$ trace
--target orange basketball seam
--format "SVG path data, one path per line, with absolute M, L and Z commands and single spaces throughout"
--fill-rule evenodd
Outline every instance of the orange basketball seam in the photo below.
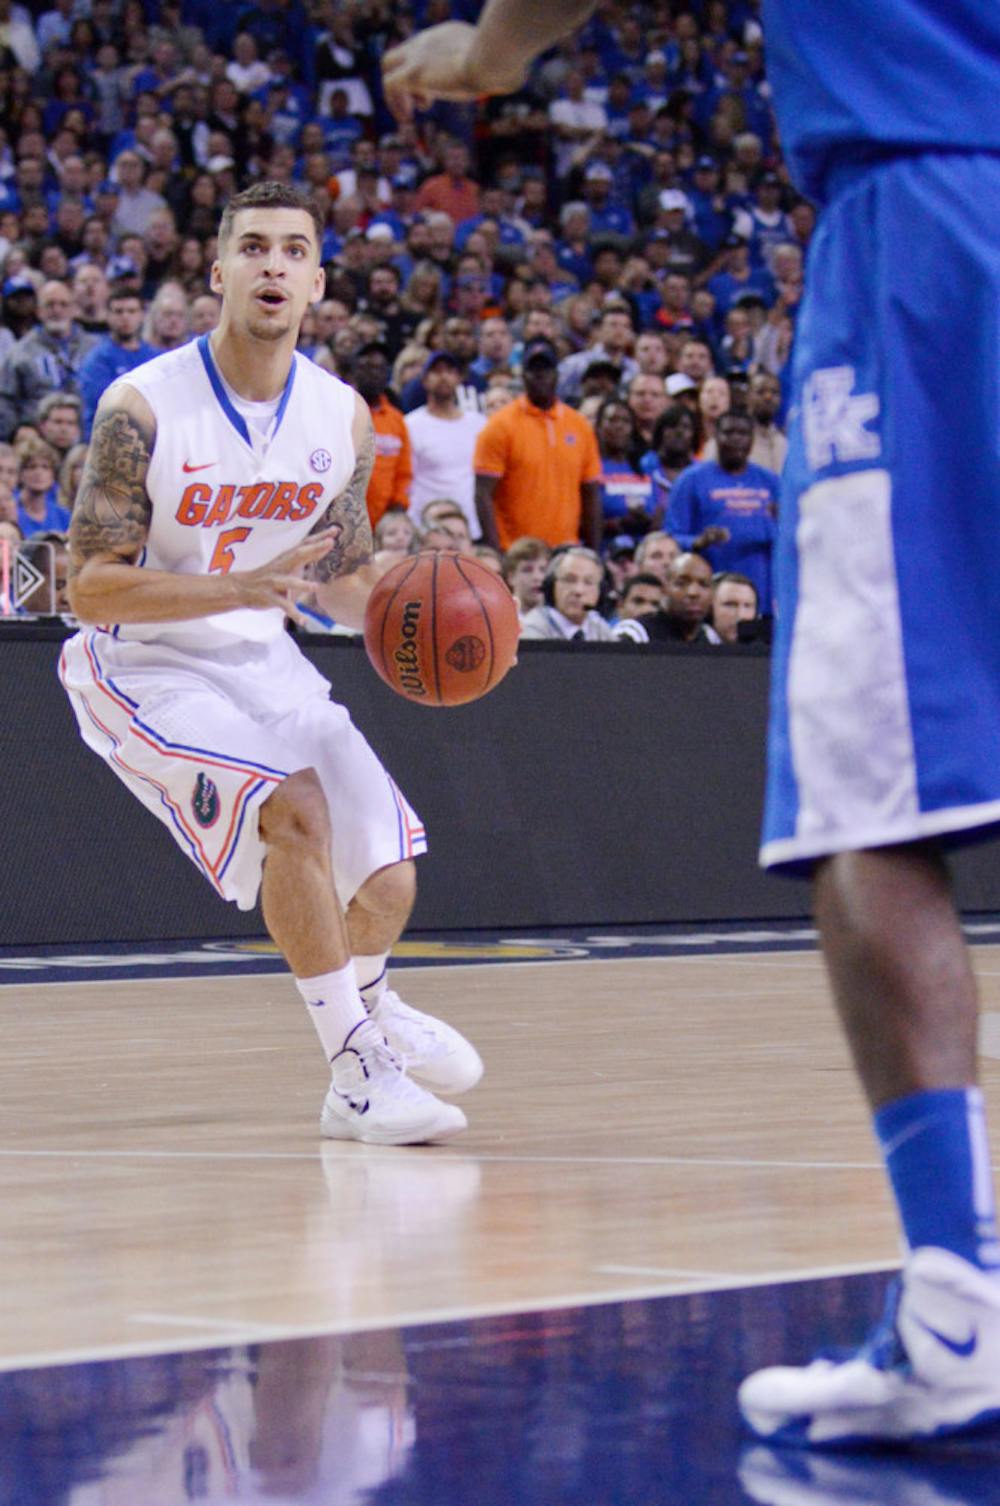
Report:
M 457 571 L 474 595 L 482 615 L 489 640 L 490 651 L 488 669 L 485 680 L 483 694 L 490 689 L 496 660 L 495 644 L 491 621 L 485 605 L 477 587 L 472 579 L 467 575 L 462 567 L 462 561 L 457 557 L 454 562 Z
M 438 705 L 442 705 L 442 698 L 438 657 L 437 628 L 437 582 L 438 564 L 440 556 L 439 551 L 433 551 L 433 560 L 431 590 L 431 656 L 436 688 L 436 700 Z

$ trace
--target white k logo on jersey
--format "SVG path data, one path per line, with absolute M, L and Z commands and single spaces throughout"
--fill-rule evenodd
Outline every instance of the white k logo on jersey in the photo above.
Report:
M 803 405 L 803 419 L 807 456 L 811 470 L 819 470 L 836 460 L 841 462 L 873 459 L 881 454 L 881 442 L 878 435 L 868 430 L 865 425 L 878 417 L 880 406 L 878 397 L 873 393 L 854 395 L 855 371 L 853 367 L 843 366 L 815 371 L 806 384 Z

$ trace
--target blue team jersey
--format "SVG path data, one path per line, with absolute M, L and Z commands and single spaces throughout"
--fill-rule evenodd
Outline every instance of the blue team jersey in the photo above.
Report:
M 626 528 L 629 520 L 642 519 L 644 528 L 647 524 L 653 495 L 653 481 L 649 476 L 636 472 L 628 463 L 602 458 L 601 469 L 602 512 L 605 521 L 622 521 Z
M 1000 150 L 1000 5 L 991 0 L 845 0 L 763 0 L 768 70 L 785 158 L 798 188 L 822 203 L 832 170 L 872 155 L 903 149 Z
M 670 491 L 665 528 L 687 550 L 707 526 L 723 526 L 731 535 L 727 543 L 710 546 L 703 552 L 715 571 L 735 571 L 745 574 L 755 585 L 762 614 L 772 612 L 772 583 L 771 558 L 775 537 L 779 482 L 777 475 L 750 462 L 738 473 L 730 473 L 715 461 L 695 462 L 680 474 Z

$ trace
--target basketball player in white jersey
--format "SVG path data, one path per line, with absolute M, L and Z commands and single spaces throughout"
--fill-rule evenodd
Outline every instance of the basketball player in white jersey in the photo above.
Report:
M 427 1091 L 464 1092 L 483 1070 L 475 1050 L 452 1028 L 405 1005 L 386 984 L 386 957 L 405 924 L 415 893 L 414 856 L 427 848 L 421 822 L 284 627 L 305 595 L 341 623 L 359 628 L 376 573 L 365 496 L 375 452 L 368 406 L 353 390 L 295 352 L 302 315 L 324 293 L 319 220 L 307 197 L 279 183 L 261 183 L 231 199 L 222 218 L 211 288 L 224 300 L 218 329 L 119 378 L 100 400 L 71 529 L 71 604 L 84 629 L 67 644 L 59 669 L 85 740 L 168 829 L 220 895 L 247 910 L 260 898 L 267 929 L 289 963 L 332 1068 L 321 1124 L 324 1136 L 383 1144 L 408 1144 L 449 1137 L 467 1125 L 461 1110 Z

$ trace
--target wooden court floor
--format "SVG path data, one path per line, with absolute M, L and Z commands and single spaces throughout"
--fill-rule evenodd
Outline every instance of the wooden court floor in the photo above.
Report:
M 9 986 L 0 991 L 0 1368 L 214 1345 L 776 1280 L 790 1275 L 886 1267 L 898 1257 L 895 1228 L 865 1111 L 829 1006 L 818 955 L 780 953 L 397 969 L 393 980 L 405 999 L 449 1017 L 478 1044 L 487 1065 L 485 1080 L 465 1101 L 470 1131 L 444 1148 L 379 1149 L 322 1142 L 316 1132 L 326 1073 L 311 1027 L 289 979 L 276 975 Z M 983 1082 L 994 1126 L 1000 1125 L 1000 946 L 973 952 L 983 991 Z

